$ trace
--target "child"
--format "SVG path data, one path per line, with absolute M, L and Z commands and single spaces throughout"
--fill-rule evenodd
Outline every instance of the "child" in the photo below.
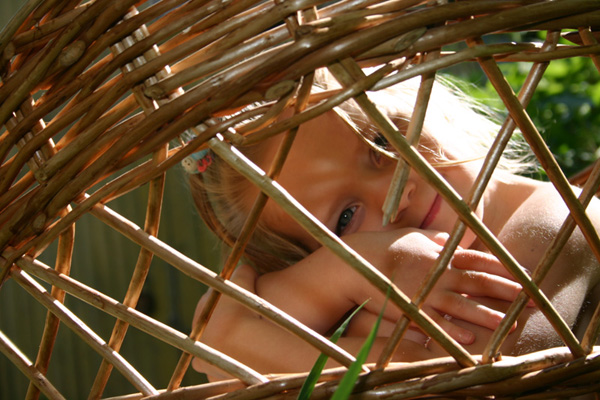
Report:
M 302 125 L 277 181 L 316 217 L 398 285 L 410 297 L 432 266 L 458 217 L 433 188 L 411 170 L 395 219 L 383 228 L 381 210 L 396 163 L 390 150 L 356 106 L 345 104 Z M 242 265 L 232 279 L 238 284 L 251 290 L 320 333 L 326 334 L 353 308 L 371 299 L 352 321 L 339 345 L 355 353 L 363 342 L 384 303 L 384 296 L 315 240 L 274 203 L 269 200 L 247 252 L 247 260 L 255 269 Z M 481 353 L 487 339 L 520 288 L 471 231 L 467 231 L 449 267 L 425 302 L 423 309 L 472 353 Z M 505 158 L 489 184 L 476 213 L 525 269 L 534 267 L 566 217 L 567 209 L 551 185 L 516 175 L 526 165 L 521 159 Z M 419 150 L 463 198 L 469 193 L 487 150 L 486 140 L 498 129 L 444 87 L 436 84 L 428 109 Z M 308 371 L 317 357 L 317 350 L 227 298 L 221 300 L 201 340 L 262 372 Z M 573 327 L 582 312 L 592 313 L 594 307 L 584 307 L 586 302 L 599 296 L 600 269 L 579 230 L 575 231 L 541 287 L 565 320 Z M 213 155 L 213 163 L 202 173 L 191 177 L 192 189 L 203 216 L 224 237 L 237 236 L 258 191 Z M 503 354 L 517 354 L 563 344 L 540 311 L 529 307 L 521 316 L 516 328 L 503 345 Z M 417 86 L 409 82 L 369 96 L 403 131 L 415 100 Z M 446 355 L 417 330 L 409 330 L 394 359 L 410 361 Z M 276 137 L 242 151 L 260 167 L 267 170 L 282 138 Z M 395 306 L 388 306 L 372 353 L 375 358 L 401 313 Z M 215 379 L 224 378 L 218 371 L 196 358 L 194 367 Z M 600 206 L 595 199 L 587 210 L 594 224 L 600 223 Z

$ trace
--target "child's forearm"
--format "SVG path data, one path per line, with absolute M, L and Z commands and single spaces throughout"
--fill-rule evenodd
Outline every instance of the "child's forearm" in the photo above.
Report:
M 219 302 L 215 311 L 207 326 L 202 338 L 203 342 L 249 365 L 260 372 L 293 372 L 309 370 L 319 355 L 318 350 L 271 322 L 250 311 L 232 299 L 223 297 Z M 406 345 L 402 345 L 398 360 L 408 361 L 434 357 L 439 355 L 414 342 L 406 341 Z M 364 336 L 369 333 L 371 322 L 367 328 L 361 331 L 349 330 L 349 335 L 362 332 L 355 336 L 341 337 L 338 345 L 355 355 L 364 342 Z M 235 283 L 249 290 L 253 290 L 258 276 L 247 266 L 240 266 L 232 278 Z M 194 368 L 209 375 L 215 379 L 223 379 L 227 378 L 217 367 L 211 366 L 199 359 L 194 359 Z M 376 339 L 370 361 L 375 361 L 386 340 L 380 337 Z M 199 302 L 198 311 L 204 306 L 204 299 Z M 333 360 L 327 366 L 338 366 Z
M 375 314 L 379 313 L 385 299 L 385 293 L 380 292 L 359 273 L 326 248 L 320 248 L 296 264 L 283 270 L 261 276 L 257 281 L 257 294 L 318 331 L 325 332 L 330 328 L 349 310 L 357 305 L 369 300 L 365 308 Z M 408 233 L 415 233 L 415 230 L 403 229 L 389 232 L 364 232 L 346 236 L 344 240 L 385 275 L 407 276 L 407 272 L 402 268 L 411 268 L 410 258 L 402 257 L 402 253 L 407 252 L 399 245 L 394 245 L 403 241 Z M 396 309 L 390 319 L 396 319 L 400 314 Z M 427 241 L 436 246 L 433 242 Z
M 305 372 L 310 370 L 319 356 L 319 351 L 302 340 L 265 319 L 253 316 L 249 314 L 241 318 L 237 318 L 235 322 L 235 328 L 227 332 L 212 332 L 209 328 L 201 341 L 219 350 L 240 361 L 261 373 L 282 373 Z M 394 361 L 416 361 L 445 355 L 442 351 L 430 349 L 411 341 L 406 340 L 401 343 Z M 365 337 L 341 337 L 337 344 L 355 356 L 365 341 Z M 229 378 L 216 367 L 211 366 L 199 359 L 194 359 L 194 368 L 205 373 L 214 380 Z M 368 362 L 376 362 L 378 357 L 386 342 L 386 338 L 378 337 L 375 341 L 369 357 Z M 329 359 L 325 368 L 331 368 L 339 366 L 338 362 Z
M 365 310 L 375 315 L 380 313 L 385 303 L 385 295 L 358 273 L 327 249 L 321 248 L 297 264 L 284 270 L 264 275 L 258 278 L 256 288 L 259 295 L 317 331 L 326 333 L 352 308 L 366 301 Z M 494 258 L 481 252 L 461 250 L 455 261 L 455 268 L 445 272 L 443 277 L 427 300 L 424 306 L 425 311 L 451 335 L 464 345 L 474 341 L 474 334 L 442 318 L 444 314 L 463 319 L 486 328 L 495 329 L 503 317 L 502 313 L 492 309 L 479 307 L 478 303 L 462 295 L 493 297 L 502 300 L 512 301 L 520 291 L 520 286 L 496 274 L 507 274 L 503 266 Z M 435 240 L 436 233 L 404 229 L 396 231 L 354 234 L 344 239 L 387 275 L 394 278 L 398 287 L 411 297 L 429 269 L 434 265 L 442 247 Z M 390 321 L 396 321 L 402 314 L 401 309 L 389 303 L 383 316 Z

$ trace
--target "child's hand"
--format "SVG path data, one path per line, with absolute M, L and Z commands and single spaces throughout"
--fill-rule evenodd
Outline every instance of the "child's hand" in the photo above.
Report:
M 477 298 L 486 298 L 510 302 L 514 300 L 521 290 L 521 285 L 509 279 L 510 275 L 499 261 L 489 254 L 474 250 L 466 250 L 458 249 L 455 253 L 450 266 L 443 274 L 424 304 L 424 310 L 435 319 L 446 332 L 463 344 L 471 344 L 475 339 L 474 333 L 454 323 L 452 319 L 458 319 L 493 330 L 499 325 L 505 313 L 481 304 Z M 516 322 L 512 329 L 516 329 Z M 500 304 L 496 300 L 495 304 Z
M 510 275 L 495 257 L 479 251 L 457 249 L 450 266 L 442 275 L 426 299 L 422 307 L 446 332 L 462 344 L 471 344 L 475 339 L 475 335 L 469 330 L 456 324 L 457 319 L 490 329 L 495 329 L 504 316 L 502 312 L 485 306 L 474 298 L 483 297 L 504 301 L 513 301 L 521 290 L 520 285 L 508 279 Z M 356 234 L 362 236 L 358 251 L 370 260 L 373 264 L 394 281 L 403 292 L 412 298 L 430 269 L 434 266 L 448 235 L 438 232 L 409 229 L 398 230 L 400 231 Z M 375 300 L 366 305 L 370 312 L 377 313 L 382 304 L 379 296 L 370 295 Z M 392 320 L 400 317 L 400 311 L 393 306 L 386 314 L 386 318 Z M 386 243 L 389 235 L 395 235 L 395 241 Z

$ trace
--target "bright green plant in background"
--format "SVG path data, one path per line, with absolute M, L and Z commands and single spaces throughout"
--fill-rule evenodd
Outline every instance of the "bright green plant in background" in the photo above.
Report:
M 527 109 L 530 116 L 568 177 L 584 169 L 600 156 L 600 74 L 589 57 L 578 57 L 551 61 Z M 502 104 L 490 82 L 482 75 L 478 68 L 458 70 L 457 76 L 471 84 L 459 86 L 469 94 L 494 109 L 502 109 Z M 516 92 L 520 89 L 531 67 L 531 63 L 506 62 L 498 64 L 507 80 Z
M 591 61 L 586 58 L 571 58 L 573 59 L 558 60 L 551 62 L 537 91 L 528 110 L 533 120 L 567 174 L 571 175 L 581 170 L 598 158 L 598 149 L 600 145 L 600 80 L 598 72 Z

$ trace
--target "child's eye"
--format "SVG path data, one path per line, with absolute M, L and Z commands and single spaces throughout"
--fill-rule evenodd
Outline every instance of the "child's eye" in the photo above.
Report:
M 372 161 L 376 167 L 380 167 L 382 166 L 384 154 L 377 149 L 379 148 L 383 150 L 388 150 L 389 147 L 389 143 L 385 137 L 381 134 L 377 134 L 377 135 L 373 140 L 373 142 L 377 148 L 373 148 L 370 150 L 371 154 Z
M 353 206 L 346 209 L 342 211 L 338 220 L 336 227 L 336 233 L 338 236 L 342 235 L 348 226 L 352 221 L 352 219 L 356 211 L 357 207 Z
M 373 143 L 377 146 L 383 149 L 387 149 L 389 145 L 389 143 L 387 139 L 380 133 L 379 132 L 375 138 L 374 137 Z

